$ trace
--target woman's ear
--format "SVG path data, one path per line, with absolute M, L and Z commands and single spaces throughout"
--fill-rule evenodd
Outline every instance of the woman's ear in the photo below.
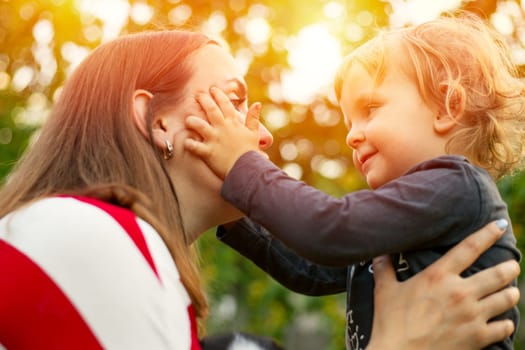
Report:
M 165 120 L 161 119 L 154 123 L 152 131 L 152 135 L 154 143 L 158 149 L 163 151 L 165 155 L 173 152 L 171 141 L 167 132 L 167 129 L 163 122 Z
M 135 125 L 141 133 L 147 140 L 149 137 L 147 122 L 148 104 L 153 96 L 148 90 L 139 89 L 134 91 L 133 96 L 133 118 L 132 118 Z
M 138 129 L 145 138 L 149 140 L 150 136 L 147 123 L 148 106 L 153 96 L 148 90 L 137 89 L 133 95 L 133 121 Z M 159 118 L 151 121 L 153 143 L 161 150 L 166 154 L 171 154 L 173 151 L 171 142 L 168 137 L 167 130 L 164 119 Z

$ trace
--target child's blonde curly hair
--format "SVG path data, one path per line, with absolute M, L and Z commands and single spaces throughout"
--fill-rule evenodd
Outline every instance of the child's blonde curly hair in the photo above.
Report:
M 447 153 L 460 154 L 467 156 L 471 162 L 486 169 L 495 180 L 522 167 L 525 153 L 525 83 L 518 75 L 518 71 L 511 61 L 509 51 L 503 39 L 479 18 L 472 14 L 462 13 L 453 16 L 446 16 L 418 25 L 389 31 L 382 33 L 347 56 L 340 67 L 335 81 L 336 99 L 341 100 L 341 91 L 345 75 L 353 63 L 361 63 L 380 83 L 390 67 L 400 70 L 416 81 L 422 98 L 430 105 L 436 106 L 441 113 L 445 113 L 457 120 L 460 126 L 449 141 L 446 149 Z

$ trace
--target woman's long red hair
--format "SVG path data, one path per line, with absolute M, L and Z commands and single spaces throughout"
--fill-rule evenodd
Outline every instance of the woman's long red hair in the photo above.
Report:
M 36 199 L 61 194 L 89 195 L 127 207 L 156 228 L 168 247 L 180 273 L 182 281 L 189 293 L 198 316 L 204 316 L 208 310 L 193 252 L 185 237 L 180 216 L 177 197 L 166 171 L 161 155 L 151 142 L 140 133 L 132 121 L 132 97 L 135 90 L 144 89 L 154 94 L 149 106 L 149 116 L 174 106 L 184 97 L 185 87 L 192 73 L 188 59 L 192 53 L 209 42 L 208 38 L 198 33 L 183 31 L 163 31 L 127 35 L 102 45 L 93 51 L 77 68 L 66 84 L 49 118 L 40 131 L 34 143 L 19 161 L 0 192 L 0 217 Z

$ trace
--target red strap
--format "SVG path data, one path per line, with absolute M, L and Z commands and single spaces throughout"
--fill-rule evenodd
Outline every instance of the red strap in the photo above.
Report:
M 89 204 L 91 204 L 105 211 L 115 219 L 125 230 L 141 252 L 159 279 L 160 280 L 152 258 L 147 246 L 142 232 L 136 221 L 134 213 L 127 209 L 113 205 L 103 201 L 91 198 L 74 196 L 73 198 Z M 190 321 L 192 340 L 191 350 L 202 350 L 198 338 L 198 334 L 195 313 L 191 303 L 188 307 L 188 314 Z
M 193 306 L 190 304 L 188 307 L 188 313 L 190 320 L 191 331 L 192 339 L 191 346 L 191 350 L 201 350 L 201 346 L 197 336 L 198 334 L 196 319 L 196 318 Z
M 9 349 L 103 349 L 85 321 L 66 296 L 48 275 L 28 257 L 4 241 L 0 239 L 0 264 L 2 271 L 0 282 L 0 344 Z M 142 232 L 132 211 L 100 200 L 84 197 L 72 197 L 78 200 L 95 206 L 103 210 L 116 220 L 124 229 L 140 251 L 159 280 L 160 278 Z M 188 308 L 188 316 L 190 321 L 192 341 L 191 350 L 202 350 L 197 335 L 197 326 L 195 314 L 191 304 Z
M 0 239 L 0 264 L 1 268 L 0 289 L 0 343 L 8 349 L 103 349 L 86 323 L 67 297 L 47 274 L 28 257 L 4 241 Z

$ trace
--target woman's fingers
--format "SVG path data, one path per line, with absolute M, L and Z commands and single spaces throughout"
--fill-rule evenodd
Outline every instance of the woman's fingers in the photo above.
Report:
M 373 329 L 376 334 L 388 335 L 390 343 L 399 342 L 400 348 L 451 349 L 479 349 L 504 339 L 513 333 L 514 326 L 511 320 L 491 320 L 514 306 L 519 300 L 519 290 L 514 287 L 505 287 L 519 275 L 519 264 L 515 261 L 507 261 L 464 278 L 460 274 L 469 266 L 489 247 L 500 238 L 506 224 L 503 220 L 489 224 L 468 237 L 427 268 L 404 282 L 397 282 L 391 263 L 387 257 L 374 258 L 375 299 L 374 322 Z M 376 337 L 370 345 L 377 345 L 377 349 L 385 348 Z
M 461 273 L 470 266 L 478 259 L 480 255 L 500 238 L 508 224 L 505 220 L 499 220 L 488 224 L 465 239 L 449 251 L 440 259 L 436 262 L 434 264 L 438 270 L 444 270 L 457 273 Z
M 476 287 L 472 291 L 475 297 L 479 299 L 496 292 L 508 285 L 512 281 L 517 278 L 520 272 L 520 267 L 517 261 L 513 260 L 507 261 L 497 265 L 492 268 L 480 271 L 475 274 L 468 277 Z
M 497 293 L 492 294 L 486 297 L 480 301 L 481 305 L 481 309 L 484 310 L 487 319 L 490 319 L 508 310 L 519 302 L 520 294 L 520 290 L 516 287 L 509 287 L 504 289 Z
M 392 282 L 397 282 L 395 271 L 390 258 L 388 255 L 382 255 L 384 256 L 377 257 L 373 259 L 373 268 L 374 274 L 375 286 L 378 290 L 382 290 L 384 286 Z
M 506 319 L 504 320 L 492 321 L 486 324 L 486 328 L 480 335 L 479 343 L 485 345 L 479 345 L 483 347 L 488 344 L 492 344 L 502 340 L 510 336 L 514 332 L 515 328 L 514 323 L 510 320 Z

